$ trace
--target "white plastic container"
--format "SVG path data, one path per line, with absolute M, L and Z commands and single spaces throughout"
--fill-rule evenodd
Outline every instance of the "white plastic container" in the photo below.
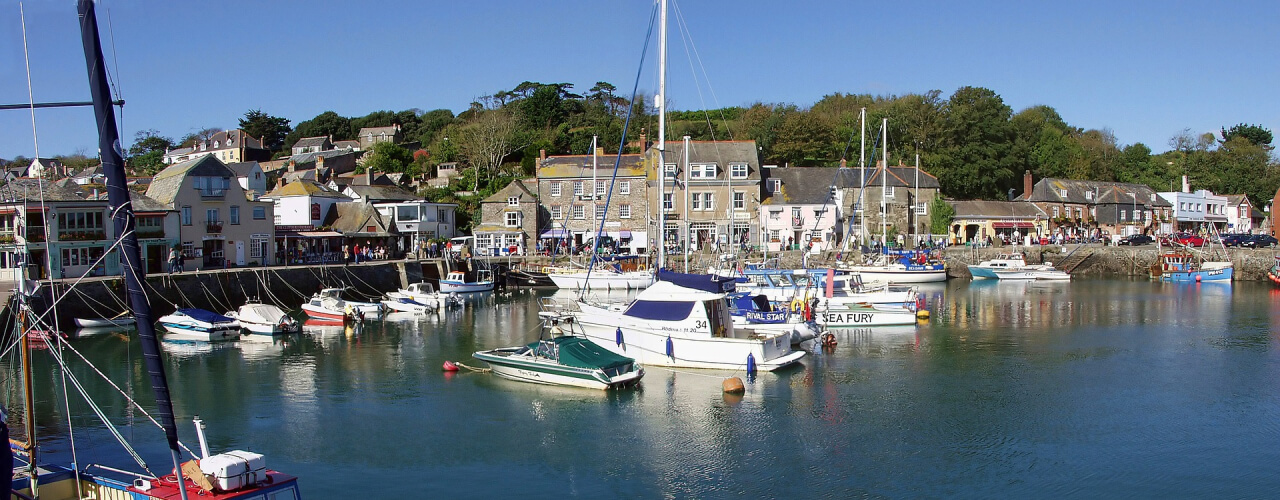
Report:
M 221 491 L 232 491 L 255 484 L 266 479 L 266 467 L 263 455 L 241 450 L 229 451 L 200 460 L 201 471 L 207 475 L 212 475 L 215 488 Z

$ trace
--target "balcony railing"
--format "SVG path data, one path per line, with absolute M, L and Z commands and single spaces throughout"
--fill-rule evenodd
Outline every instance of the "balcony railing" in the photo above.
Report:
M 200 194 L 203 199 L 221 199 L 224 197 L 226 190 L 219 188 L 217 189 L 203 189 L 199 190 Z
M 221 233 L 224 225 L 220 222 L 209 222 L 206 224 L 207 232 L 213 234 Z
M 4 232 L 0 232 L 0 244 L 11 244 L 16 242 L 16 234 L 12 231 L 6 231 Z
M 804 219 L 801 217 L 793 217 L 792 220 L 792 226 L 795 227 L 799 228 L 800 227 L 804 227 L 805 223 Z

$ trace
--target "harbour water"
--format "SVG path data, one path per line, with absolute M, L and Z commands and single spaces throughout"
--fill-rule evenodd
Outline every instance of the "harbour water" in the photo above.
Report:
M 167 364 L 184 442 L 196 448 L 191 416 L 206 420 L 212 450 L 249 449 L 266 455 L 270 467 L 300 476 L 305 498 L 554 497 L 636 498 L 1065 497 L 1088 498 L 1267 497 L 1280 487 L 1280 291 L 1257 283 L 1173 285 L 1143 281 L 1097 280 L 1047 284 L 954 281 L 924 290 L 934 317 L 924 326 L 839 331 L 835 350 L 815 350 L 793 369 L 758 376 L 741 397 L 722 395 L 721 381 L 732 373 L 649 368 L 638 390 L 608 392 L 536 386 L 478 373 L 442 373 L 445 359 L 481 366 L 469 357 L 475 350 L 530 342 L 538 335 L 536 293 L 472 300 L 465 309 L 436 317 L 369 322 L 362 330 L 319 329 L 273 342 L 242 342 L 221 346 L 167 344 Z M 161 433 L 80 362 L 73 371 L 157 473 L 170 469 Z M 136 340 L 115 333 L 73 340 L 71 345 L 150 408 L 151 400 Z M 71 460 L 60 378 L 47 356 L 39 356 L 36 378 L 43 449 L 49 459 Z M 130 467 L 132 462 L 72 391 L 70 398 L 79 462 Z M 14 368 L 7 367 L 11 406 Z

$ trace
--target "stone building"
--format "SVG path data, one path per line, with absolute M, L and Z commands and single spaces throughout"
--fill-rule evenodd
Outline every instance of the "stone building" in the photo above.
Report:
M 891 240 L 896 233 L 911 237 L 929 234 L 930 226 L 929 206 L 939 194 L 940 185 L 936 177 L 925 170 L 901 164 L 885 168 L 883 162 L 879 162 L 874 166 L 863 169 L 842 167 L 834 182 L 840 202 L 840 237 L 847 235 L 856 242 L 866 242 L 886 234 Z
M 536 180 L 532 179 L 513 180 L 509 185 L 481 202 L 481 222 L 471 230 L 475 239 L 475 255 L 504 255 L 512 253 L 523 255 L 530 253 L 539 235 L 538 231 L 545 221 L 539 206 Z
M 1024 173 L 1024 192 L 1014 200 L 1033 203 L 1045 213 L 1050 222 L 1047 228 L 1048 232 L 1071 236 L 1094 236 L 1100 230 L 1114 236 L 1133 234 L 1167 234 L 1170 230 L 1168 222 L 1172 214 L 1169 202 L 1149 187 L 1143 184 L 1051 178 L 1044 178 L 1033 184 L 1031 172 Z
M 649 190 L 648 199 L 651 219 L 663 218 L 666 245 L 671 249 L 684 249 L 706 251 L 757 240 L 760 229 L 757 216 L 761 199 L 761 170 L 755 141 L 687 141 L 669 142 L 659 164 L 659 150 L 649 147 L 644 158 Z M 656 221 L 653 227 L 656 235 Z
M 204 155 L 212 155 L 225 164 L 252 161 L 269 161 L 272 155 L 270 150 L 265 147 L 260 139 L 249 136 L 245 131 L 238 129 L 217 132 L 207 139 L 198 141 L 193 146 L 168 150 L 163 157 L 164 164 L 174 164 L 198 158 Z
M 642 154 L 607 155 L 601 149 L 594 155 L 573 155 L 540 157 L 537 172 L 537 194 L 547 215 L 547 224 L 539 227 L 539 237 L 545 245 L 567 243 L 576 247 L 589 243 L 598 232 L 614 240 L 618 253 L 644 254 L 650 243 L 649 192 Z

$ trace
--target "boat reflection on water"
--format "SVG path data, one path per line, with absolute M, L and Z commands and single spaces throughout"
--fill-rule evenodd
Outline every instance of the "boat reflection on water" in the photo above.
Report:
M 245 360 L 261 360 L 281 357 L 286 346 L 285 338 L 280 336 L 252 335 L 243 336 L 238 344 Z
M 827 352 L 839 353 L 843 351 L 853 351 L 859 354 L 869 354 L 906 348 L 910 350 L 918 349 L 920 342 L 920 328 L 915 325 L 899 325 L 901 326 L 831 328 L 826 331 L 835 336 L 836 344 L 834 349 L 826 349 Z
M 173 340 L 166 338 L 160 342 L 160 346 L 165 353 L 172 359 L 182 359 L 193 358 L 207 355 L 219 350 L 229 349 L 234 347 L 236 343 L 226 342 L 217 342 L 213 343 L 195 340 Z

